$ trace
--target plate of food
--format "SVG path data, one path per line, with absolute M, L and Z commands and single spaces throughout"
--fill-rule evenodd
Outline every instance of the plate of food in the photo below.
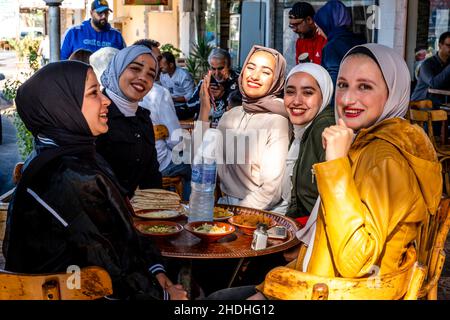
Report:
M 178 234 L 183 230 L 183 226 L 177 223 L 169 221 L 137 221 L 134 225 L 137 230 L 141 233 L 145 235 L 152 236 L 172 236 Z
M 266 224 L 269 229 L 276 225 L 276 221 L 272 219 L 269 215 L 263 214 L 243 214 L 239 215 L 235 215 L 228 220 L 231 224 L 239 228 L 244 234 L 248 235 L 252 235 L 258 224 Z
M 149 211 L 180 211 L 180 197 L 177 193 L 162 189 L 141 189 L 136 191 L 130 202 L 136 212 Z
M 233 213 L 226 209 L 221 207 L 214 207 L 214 220 L 217 221 L 223 221 L 227 220 L 233 216 Z
M 196 222 L 192 222 L 185 225 L 184 229 L 190 232 L 204 241 L 209 242 L 214 242 L 228 235 L 233 233 L 235 231 L 235 227 L 227 223 L 213 221 L 215 222 L 205 221 L 198 221 Z

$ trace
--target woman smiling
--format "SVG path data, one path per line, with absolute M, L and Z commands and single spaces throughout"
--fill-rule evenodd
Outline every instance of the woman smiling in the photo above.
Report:
M 318 197 L 318 192 L 316 183 L 312 176 L 312 165 L 325 160 L 325 152 L 321 143 L 323 129 L 329 126 L 335 124 L 334 111 L 329 105 L 333 94 L 333 86 L 331 78 L 326 70 L 317 64 L 309 63 L 303 63 L 293 68 L 287 76 L 284 99 L 284 104 L 294 128 L 294 138 L 289 150 L 286 161 L 286 170 L 283 182 L 282 204 L 273 211 L 284 213 L 291 217 L 296 219 L 304 226 Z
M 105 88 L 105 95 L 110 98 L 112 102 L 109 108 L 108 121 L 110 129 L 108 133 L 100 136 L 97 140 L 97 151 L 108 161 L 127 195 L 132 197 L 137 187 L 143 188 L 160 188 L 162 182 L 156 152 L 153 128 L 148 111 L 137 105 L 151 89 L 158 70 L 158 64 L 150 49 L 143 46 L 130 46 L 118 52 L 113 58 L 101 77 L 102 83 Z
M 285 60 L 280 53 L 272 49 L 258 46 L 254 46 L 247 57 L 238 82 L 243 98 L 242 106 L 235 107 L 224 114 L 218 124 L 218 128 L 225 140 L 223 146 L 223 159 L 226 163 L 218 165 L 218 173 L 220 180 L 220 186 L 224 196 L 218 201 L 222 203 L 238 205 L 259 209 L 271 209 L 281 201 L 281 186 L 285 168 L 285 162 L 289 140 L 289 126 L 288 117 L 281 98 L 285 83 L 284 76 L 286 65 Z M 206 77 L 201 92 L 202 101 L 199 119 L 206 122 L 211 108 L 208 89 L 209 84 Z M 239 150 L 239 143 L 235 144 L 235 138 L 242 142 L 243 150 Z

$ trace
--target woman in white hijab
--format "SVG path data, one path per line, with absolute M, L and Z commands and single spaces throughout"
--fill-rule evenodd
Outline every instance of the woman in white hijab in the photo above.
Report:
M 272 211 L 280 213 L 287 213 L 287 216 L 297 219 L 300 224 L 305 225 L 318 196 L 317 184 L 313 181 L 311 171 L 312 165 L 325 160 L 325 153 L 321 143 L 321 135 L 325 128 L 335 124 L 334 111 L 329 105 L 333 94 L 333 86 L 331 78 L 326 70 L 319 65 L 311 63 L 302 63 L 293 68 L 287 76 L 284 94 L 284 104 L 290 120 L 294 127 L 294 139 L 289 149 L 286 162 L 286 169 L 282 186 L 282 204 Z

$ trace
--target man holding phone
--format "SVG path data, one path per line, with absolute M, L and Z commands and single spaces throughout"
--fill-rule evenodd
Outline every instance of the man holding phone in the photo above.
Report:
M 228 98 L 232 92 L 239 91 L 237 81 L 239 76 L 235 71 L 231 70 L 231 58 L 229 54 L 226 50 L 219 48 L 214 48 L 211 52 L 208 58 L 209 66 L 209 71 L 207 75 L 210 84 L 209 87 L 209 91 L 211 99 L 212 108 L 211 109 L 211 115 L 213 122 L 217 122 L 223 114 L 228 109 Z M 195 119 L 196 118 L 200 109 L 200 90 L 204 81 L 202 79 L 198 84 L 192 96 L 187 103 L 188 107 L 196 113 Z

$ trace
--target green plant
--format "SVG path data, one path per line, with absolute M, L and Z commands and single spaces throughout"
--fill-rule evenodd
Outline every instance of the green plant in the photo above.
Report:
M 25 126 L 18 113 L 14 111 L 13 118 L 13 123 L 15 127 L 17 132 L 19 153 L 22 159 L 23 160 L 24 160 L 29 156 L 33 149 L 33 143 L 34 139 L 32 134 L 31 133 Z
M 214 46 L 209 45 L 206 38 L 204 37 L 198 39 L 196 43 L 192 47 L 192 49 L 188 58 L 186 61 L 186 65 L 193 77 L 196 82 L 203 78 L 204 75 L 208 72 L 209 66 L 208 58 Z
M 37 62 L 37 54 L 41 40 L 40 38 L 34 38 L 27 36 L 21 39 L 13 39 L 9 42 L 11 46 L 18 55 L 19 59 L 22 60 L 26 57 L 31 68 L 35 71 L 39 68 L 39 64 Z
M 179 58 L 182 52 L 181 50 L 175 47 L 171 44 L 166 44 L 162 45 L 161 48 L 160 48 L 162 52 L 171 52 L 177 60 L 178 57 Z
M 195 57 L 191 56 L 185 60 L 187 69 L 194 79 L 195 82 L 198 83 L 200 76 L 199 69 L 200 71 L 200 65 Z
M 20 72 L 20 79 L 26 79 L 39 69 L 38 52 L 40 41 L 27 37 L 24 38 L 24 39 L 14 42 L 14 48 L 16 49 L 19 56 L 26 57 L 29 66 L 31 70 L 30 72 Z M 10 115 L 13 119 L 13 123 L 17 131 L 18 145 L 19 152 L 22 159 L 25 160 L 33 150 L 33 135 L 28 131 L 16 110 Z M 3 89 L 3 95 L 7 100 L 12 101 L 15 99 L 18 89 L 23 82 L 17 78 L 15 79 L 7 79 Z

